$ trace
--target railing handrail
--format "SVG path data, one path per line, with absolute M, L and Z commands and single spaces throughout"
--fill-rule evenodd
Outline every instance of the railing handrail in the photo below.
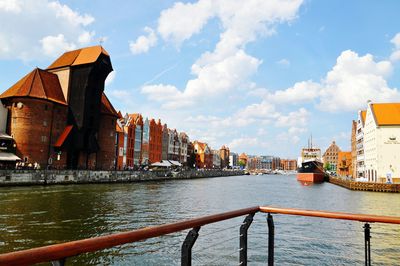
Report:
M 252 213 L 259 212 L 259 206 L 222 213 L 196 218 L 168 224 L 144 228 L 137 230 L 103 236 L 57 244 L 2 254 L 0 254 L 0 265 L 24 265 L 57 260 L 78 255 L 83 253 L 96 251 L 124 244 L 169 234 L 196 227 L 200 227 L 204 225 L 222 221 Z
M 349 220 L 364 222 L 381 223 L 400 224 L 400 217 L 388 216 L 373 215 L 363 214 L 357 214 L 341 212 L 334 212 L 324 211 L 310 210 L 290 208 L 281 208 L 269 206 L 260 206 L 259 211 L 265 213 L 270 213 L 291 215 L 304 216 L 316 217 L 332 219 Z
M 249 214 L 253 214 L 259 212 L 292 215 L 317 217 L 333 219 L 350 220 L 364 222 L 376 222 L 383 223 L 400 224 L 400 217 L 384 216 L 322 211 L 287 208 L 280 208 L 268 206 L 257 206 L 201 217 L 163 225 L 149 227 L 131 231 L 102 236 L 46 246 L 2 254 L 0 254 L 0 265 L 24 265 L 57 260 L 78 255 L 83 253 L 96 251 L 142 240 L 152 238 L 193 228 Z

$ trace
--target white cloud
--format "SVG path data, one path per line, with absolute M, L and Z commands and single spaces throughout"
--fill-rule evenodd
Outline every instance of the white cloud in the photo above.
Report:
M 116 71 L 115 70 L 110 73 L 109 74 L 106 79 L 105 81 L 105 85 L 106 87 L 110 85 L 114 80 L 116 75 Z
M 391 74 L 392 70 L 392 64 L 388 61 L 382 61 L 376 62 L 371 54 L 361 56 L 352 51 L 348 50 L 343 52 L 338 58 L 336 64 L 330 72 L 328 72 L 325 78 L 321 83 L 322 88 L 320 92 L 320 102 L 318 106 L 320 110 L 333 112 L 346 111 L 354 111 L 361 108 L 365 108 L 367 100 L 371 100 L 375 102 L 392 102 L 400 99 L 400 93 L 396 88 L 392 89 L 388 87 L 387 83 L 385 78 Z
M 160 34 L 165 40 L 169 40 L 179 45 L 185 40 L 189 39 L 193 34 L 198 33 L 212 16 L 214 15 L 213 4 L 213 0 L 201 0 L 195 3 L 185 3 L 179 2 L 175 3 L 173 7 L 162 11 L 158 23 L 158 27 L 157 29 Z
M 8 12 L 16 13 L 16 14 L 21 12 L 22 8 L 21 9 L 21 4 L 19 1 L 15 0 L 0 0 L 0 11 L 2 10 Z
M 283 67 L 288 67 L 290 66 L 290 62 L 289 60 L 284 58 L 285 59 L 282 59 L 276 62 L 277 64 Z
M 275 32 L 274 26 L 280 23 L 286 22 L 295 18 L 302 0 L 273 0 L 269 1 L 259 0 L 250 0 L 245 2 L 237 0 L 221 0 L 217 1 L 205 0 L 200 0 L 194 3 L 177 3 L 172 7 L 162 12 L 158 22 L 158 31 L 164 40 L 173 42 L 178 45 L 200 31 L 210 18 L 218 18 L 221 22 L 222 32 L 214 50 L 203 53 L 200 57 L 192 66 L 192 73 L 196 77 L 188 81 L 184 89 L 180 89 L 171 85 L 160 84 L 155 86 L 146 86 L 142 87 L 142 93 L 147 94 L 149 98 L 158 101 L 167 101 L 162 107 L 176 108 L 196 103 L 200 103 L 212 97 L 219 96 L 250 85 L 249 79 L 257 70 L 262 61 L 245 53 L 246 44 L 255 40 L 259 36 L 271 35 Z M 166 96 L 161 96 L 162 92 Z
M 273 104 L 287 104 L 306 103 L 313 102 L 321 111 L 334 112 L 340 112 L 355 111 L 361 108 L 365 108 L 366 103 L 369 99 L 375 102 L 392 102 L 400 99 L 400 92 L 395 88 L 389 88 L 387 83 L 386 78 L 390 76 L 393 70 L 393 64 L 389 61 L 376 61 L 372 55 L 368 54 L 361 56 L 350 50 L 345 50 L 338 57 L 336 63 L 333 67 L 320 82 L 315 82 L 311 80 L 298 82 L 288 89 L 269 92 L 262 90 L 264 100 Z
M 394 45 L 394 50 L 391 55 L 390 58 L 391 61 L 395 62 L 400 60 L 400 33 L 398 33 L 392 38 L 391 43 L 395 44 Z
M 242 138 L 237 138 L 232 140 L 228 145 L 229 148 L 232 149 L 247 149 L 250 147 L 254 147 L 259 145 L 259 141 L 257 138 L 249 137 L 244 137 Z
M 286 115 L 282 115 L 282 114 L 277 117 L 275 124 L 278 127 L 289 127 L 302 126 L 306 126 L 309 115 L 309 112 L 304 108 L 300 108 L 299 110 L 291 112 Z M 293 129 L 292 127 L 292 131 L 293 133 Z
M 0 53 L 0 59 L 18 58 L 24 60 L 30 60 L 43 58 L 43 54 L 53 57 L 67 50 L 76 48 L 79 43 L 87 43 L 95 33 L 86 28 L 94 21 L 93 17 L 87 14 L 82 14 L 73 10 L 69 7 L 58 2 L 46 0 L 38 0 L 34 1 L 26 0 L 0 0 L 0 15 L 2 25 L 0 31 L 0 40 L 1 44 Z
M 40 40 L 44 54 L 49 56 L 53 56 L 57 55 L 61 51 L 66 51 L 75 49 L 76 47 L 74 43 L 68 43 L 65 38 L 66 37 L 62 34 L 58 34 L 57 36 L 47 36 Z
M 391 43 L 393 43 L 394 44 L 396 49 L 400 49 L 400 33 L 398 33 L 392 38 Z
M 292 104 L 297 103 L 302 103 L 309 102 L 315 99 L 319 96 L 319 92 L 321 88 L 320 84 L 314 82 L 310 80 L 306 81 L 298 82 L 293 86 L 285 90 L 279 90 L 265 96 L 264 97 L 268 100 L 274 103 L 280 103 L 278 104 L 288 103 Z
M 80 36 L 79 34 L 78 41 L 79 43 L 84 45 L 91 42 L 92 41 L 95 34 L 95 32 L 94 31 L 90 32 L 88 31 L 83 32 Z
M 153 29 L 149 28 L 150 27 L 145 27 L 144 30 L 147 34 L 147 36 L 143 35 L 137 38 L 135 42 L 130 42 L 129 46 L 132 53 L 135 54 L 146 53 L 151 47 L 155 46 L 157 42 L 157 38 L 156 34 Z
M 162 102 L 164 108 L 179 108 L 191 105 L 197 102 L 200 104 L 209 97 L 219 95 L 226 93 L 243 85 L 246 81 L 256 70 L 260 64 L 259 60 L 246 54 L 243 50 L 239 50 L 234 54 L 212 64 L 206 66 L 192 65 L 192 71 L 197 74 L 197 78 L 189 80 L 186 85 L 186 89 L 182 91 L 172 85 L 165 85 L 161 84 L 155 85 L 146 85 L 142 87 L 141 92 L 148 95 L 149 99 Z

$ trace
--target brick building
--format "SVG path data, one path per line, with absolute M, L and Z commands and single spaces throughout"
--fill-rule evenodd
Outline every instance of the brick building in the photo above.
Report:
M 149 154 L 150 146 L 149 148 L 150 136 L 150 124 L 148 118 L 146 118 L 143 123 L 142 138 L 141 157 L 141 164 L 144 165 L 148 165 L 149 163 Z
M 178 131 L 177 133 L 176 129 L 168 129 L 168 135 L 169 139 L 168 144 L 168 160 L 180 161 L 179 160 L 179 151 L 180 147 Z
M 187 134 L 183 132 L 180 132 L 178 136 L 179 138 L 179 162 L 184 165 L 187 165 L 188 149 L 189 138 Z
M 139 167 L 142 163 L 142 142 L 143 122 L 143 118 L 141 114 L 136 113 L 134 114 L 129 114 L 128 116 L 129 122 L 128 127 L 132 129 L 131 134 L 133 131 L 133 139 L 134 137 L 133 146 L 133 163 L 132 167 Z
M 281 159 L 280 162 L 280 169 L 286 171 L 295 171 L 297 168 L 297 160 L 285 159 Z
M 118 114 L 111 104 L 103 92 L 101 102 L 100 123 L 100 127 L 98 131 L 98 141 L 99 149 L 97 153 L 96 164 L 96 169 L 110 170 L 115 169 L 116 151 L 115 145 L 116 131 L 116 126 L 117 122 Z
M 122 124 L 121 124 L 120 120 L 117 120 L 116 127 L 116 131 L 115 129 L 116 135 L 115 139 L 116 155 L 116 160 L 115 169 L 118 170 L 123 170 L 125 166 L 124 159 L 125 136 Z
M 248 157 L 245 153 L 243 153 L 239 155 L 239 164 L 241 164 L 245 166 L 247 165 Z
M 196 166 L 198 168 L 206 168 L 211 169 L 213 166 L 213 155 L 210 148 L 209 147 L 206 143 L 203 143 L 198 141 L 194 141 L 193 143 L 195 156 Z
M 224 145 L 220 148 L 221 167 L 222 169 L 225 168 L 227 168 L 229 165 L 229 160 L 230 152 L 229 148 Z
M 25 161 L 31 163 L 36 162 L 46 167 L 48 163 L 52 163 L 52 167 L 78 169 L 109 169 L 115 166 L 115 131 L 117 114 L 103 92 L 105 79 L 112 70 L 110 58 L 107 52 L 100 46 L 93 46 L 64 53 L 45 70 L 36 69 L 27 75 L 0 96 L 1 101 L 8 107 L 7 131 L 14 136 L 17 153 Z
M 341 151 L 339 147 L 337 146 L 335 141 L 332 141 L 331 145 L 329 146 L 325 152 L 322 157 L 323 159 L 324 165 L 329 164 L 331 168 L 332 171 L 336 171 L 337 168 L 338 154 Z
M 167 124 L 164 124 L 162 128 L 162 160 L 168 160 L 169 141 L 169 134 Z
M 337 170 L 337 174 L 340 176 L 351 176 L 352 172 L 352 156 L 351 152 L 342 152 L 342 151 L 338 153 Z
M 37 68 L 31 72 L 6 91 L 1 94 L 0 98 L 3 104 L 8 109 L 7 116 L 6 133 L 14 139 L 16 146 L 16 154 L 20 159 L 27 164 L 31 164 L 38 163 L 42 169 L 47 167 L 49 162 L 54 161 L 53 167 L 64 168 L 67 162 L 66 151 L 61 142 L 64 136 L 70 132 L 73 127 L 67 127 L 67 119 L 68 109 L 57 75 L 48 72 Z
M 156 162 L 160 162 L 162 159 L 162 130 L 163 128 L 160 120 L 159 119 L 157 123 L 154 119 L 150 119 L 150 130 L 149 151 L 149 163 L 151 164 Z

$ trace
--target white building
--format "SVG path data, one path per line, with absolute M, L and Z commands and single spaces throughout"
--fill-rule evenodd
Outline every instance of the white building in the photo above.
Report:
M 365 177 L 371 182 L 387 182 L 400 183 L 400 103 L 369 103 L 367 109 L 364 130 L 364 147 L 365 169 Z
M 213 168 L 221 168 L 221 160 L 220 151 L 218 150 L 212 150 L 213 156 Z
M 188 148 L 189 138 L 186 133 L 182 132 L 180 133 L 179 134 L 179 146 L 180 144 L 179 151 L 179 162 L 183 164 L 185 164 L 187 163 L 188 153 Z
M 357 177 L 360 178 L 365 177 L 365 173 L 364 154 L 364 128 L 366 116 L 366 110 L 360 110 L 358 113 L 357 125 L 356 134 L 356 144 L 357 164 Z

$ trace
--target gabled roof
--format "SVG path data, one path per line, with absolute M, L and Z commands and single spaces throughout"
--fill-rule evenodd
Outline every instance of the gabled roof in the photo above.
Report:
M 375 104 L 370 104 L 372 112 L 373 112 L 375 119 L 376 123 L 378 126 L 391 125 L 400 125 L 400 103 L 373 103 Z
M 100 55 L 103 54 L 109 56 L 108 52 L 101 46 L 99 45 L 97 46 L 87 47 L 67 52 L 66 52 L 53 62 L 47 69 L 52 69 L 66 67 L 70 66 L 74 66 L 93 63 L 96 62 Z
M 37 68 L 25 76 L 15 84 L 7 90 L 0 95 L 0 99 L 15 97 L 23 97 L 43 99 L 58 103 L 63 105 L 67 104 L 64 97 L 57 75 L 38 68 Z
M 125 132 L 124 131 L 119 124 L 120 123 L 116 123 L 116 132 L 121 133 Z
M 103 92 L 101 100 L 101 112 L 102 114 L 106 114 L 114 116 L 118 118 L 118 114 L 114 108 L 111 103 L 106 96 L 104 92 Z
M 365 123 L 366 115 L 366 110 L 362 110 L 361 113 L 361 118 L 363 125 Z

